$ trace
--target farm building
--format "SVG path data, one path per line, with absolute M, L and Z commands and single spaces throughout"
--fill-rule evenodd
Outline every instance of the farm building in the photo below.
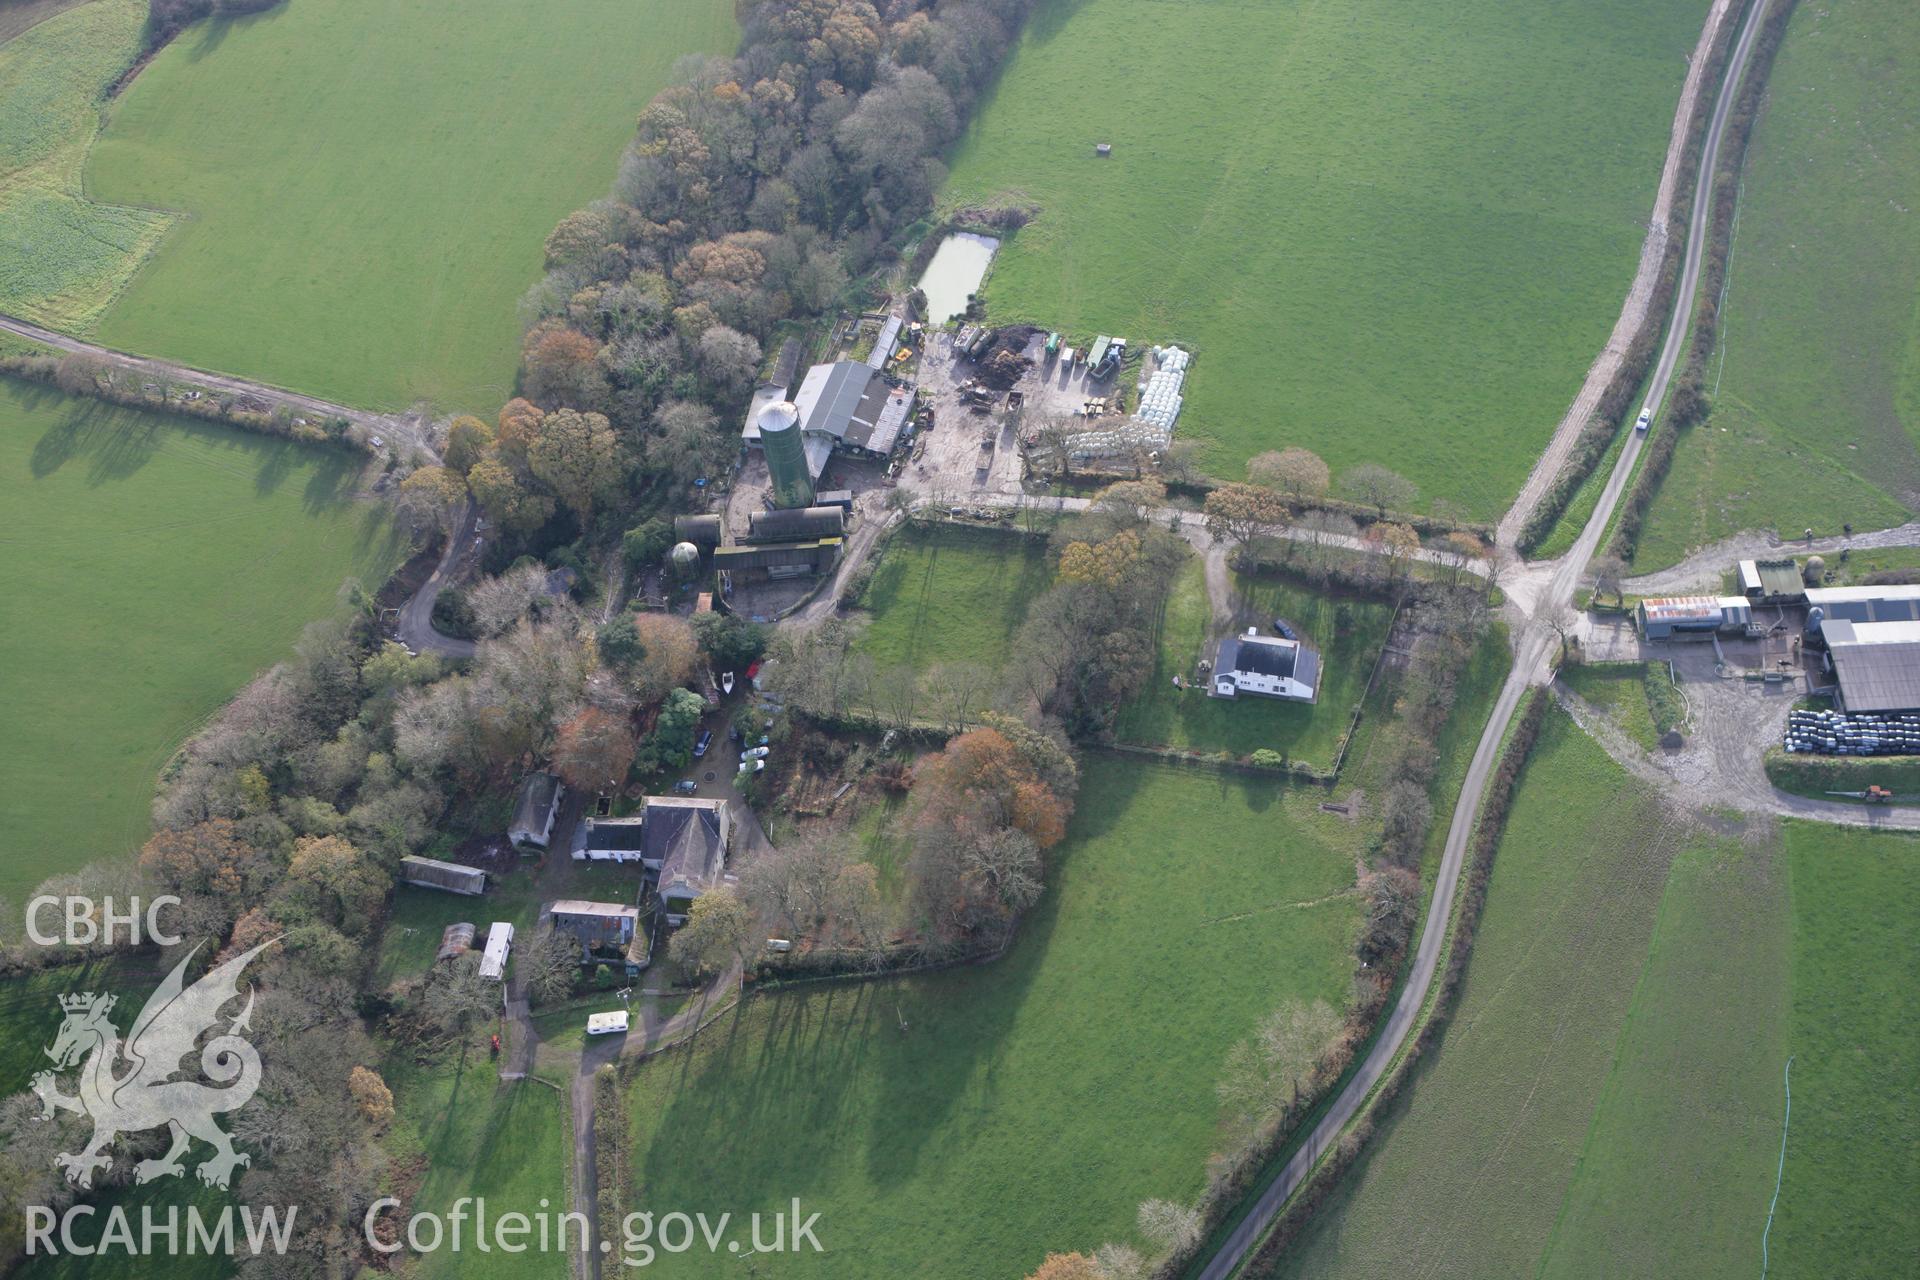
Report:
M 591 959 L 595 953 L 624 953 L 634 941 L 639 929 L 639 909 L 631 905 L 579 900 L 562 900 L 552 903 L 550 915 L 554 929 L 570 936 L 581 945 L 583 962 Z
M 854 493 L 850 490 L 833 490 L 816 493 L 815 506 L 838 506 L 848 517 L 852 514 L 854 503 Z
M 511 844 L 523 853 L 547 848 L 564 790 L 558 778 L 551 773 L 537 772 L 526 776 L 521 785 L 512 821 L 508 833 Z
M 470 922 L 459 922 L 446 926 L 443 933 L 441 944 L 436 953 L 435 963 L 443 963 L 471 950 L 476 936 L 476 926 Z
M 407 884 L 470 896 L 484 893 L 487 886 L 487 874 L 478 868 L 420 856 L 405 856 L 400 861 L 400 879 Z
M 1834 588 L 1809 588 L 1805 594 L 1809 609 L 1808 630 L 1819 633 L 1821 620 L 1842 619 L 1857 623 L 1920 620 L 1920 585 L 1884 585 Z
M 658 873 L 656 894 L 669 926 L 683 924 L 693 901 L 719 883 L 726 861 L 732 830 L 730 810 L 725 800 L 670 797 L 649 797 L 645 812 L 647 832 L 642 862 Z
M 832 453 L 840 452 L 862 457 L 884 458 L 892 452 L 909 420 L 913 401 L 911 389 L 896 385 L 877 369 L 861 362 L 844 360 L 811 367 L 790 399 L 801 433 L 807 472 L 817 481 Z M 742 434 L 744 446 L 760 447 L 764 414 L 788 399 L 786 387 L 763 387 L 753 398 Z
M 711 549 L 722 542 L 722 528 L 720 516 L 716 514 L 681 515 L 675 518 L 673 527 L 676 541 L 690 543 L 700 549 Z
M 816 505 L 803 508 L 755 512 L 749 516 L 748 542 L 759 543 L 840 538 L 845 531 L 845 512 L 837 505 Z
M 581 826 L 581 833 L 571 854 L 575 861 L 609 861 L 618 863 L 642 861 L 644 842 L 644 818 L 640 816 L 623 818 L 588 818 Z
M 835 537 L 813 541 L 759 544 L 753 546 L 717 548 L 713 553 L 714 569 L 744 576 L 742 580 L 776 579 L 811 576 L 830 571 L 837 562 L 843 541 Z
M 496 921 L 490 925 L 478 973 L 483 978 L 498 981 L 503 980 L 515 929 L 511 923 Z
M 1750 560 L 1739 561 L 1738 572 L 1741 593 L 1749 600 L 1758 603 L 1782 603 L 1799 601 L 1804 597 L 1805 587 L 1798 564 L 1791 559 L 1769 560 Z
M 1212 677 L 1211 696 L 1229 698 L 1250 694 L 1302 702 L 1315 702 L 1317 695 L 1318 653 L 1296 640 L 1259 635 L 1253 627 L 1243 634 L 1226 636 L 1219 644 Z
M 1843 618 L 1827 618 L 1822 625 L 1822 635 L 1828 647 L 1828 661 L 1839 681 L 1842 707 L 1854 713 L 1920 710 L 1920 621 L 1904 620 L 1856 622 Z
M 1665 639 L 1683 635 L 1710 635 L 1719 631 L 1745 628 L 1751 621 L 1751 605 L 1745 596 L 1731 597 L 1689 596 L 1645 599 L 1637 606 L 1636 615 L 1642 634 L 1649 640 Z

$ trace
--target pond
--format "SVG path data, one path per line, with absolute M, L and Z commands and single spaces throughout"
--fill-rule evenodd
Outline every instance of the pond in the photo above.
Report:
M 965 311 L 969 295 L 977 291 L 999 243 L 995 238 L 973 233 L 960 232 L 949 235 L 939 246 L 918 284 L 927 297 L 929 325 L 937 327 Z

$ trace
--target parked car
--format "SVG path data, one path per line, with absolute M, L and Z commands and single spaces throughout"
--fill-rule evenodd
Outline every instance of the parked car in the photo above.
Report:
M 1297 636 L 1291 627 L 1282 620 L 1275 619 L 1273 625 L 1275 633 L 1282 638 L 1290 640 L 1298 640 Z
M 750 759 L 742 762 L 737 772 L 741 774 L 754 773 L 765 770 L 766 764 L 765 759 Z
M 693 754 L 694 758 L 702 758 L 707 752 L 711 744 L 713 733 L 709 730 L 702 730 L 694 747 Z
M 675 783 L 673 788 L 674 794 L 685 796 L 696 795 L 698 788 L 698 783 L 692 779 L 686 779 Z
M 770 747 L 762 745 L 754 747 L 741 753 L 740 760 L 761 759 L 770 754 Z

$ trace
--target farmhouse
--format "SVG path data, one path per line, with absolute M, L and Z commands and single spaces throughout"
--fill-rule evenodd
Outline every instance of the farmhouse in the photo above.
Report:
M 481 869 L 435 859 L 417 856 L 405 856 L 400 861 L 400 879 L 407 884 L 466 895 L 478 895 L 485 892 L 487 881 L 486 873 Z
M 790 399 L 801 432 L 807 471 L 817 481 L 832 453 L 839 452 L 861 457 L 884 458 L 893 451 L 908 421 L 913 401 L 911 389 L 895 384 L 877 369 L 859 361 L 845 360 L 811 366 Z M 755 393 L 742 433 L 743 444 L 748 448 L 760 447 L 765 414 L 788 400 L 786 386 L 764 386 Z
M 1214 667 L 1210 696 L 1228 698 L 1249 694 L 1310 703 L 1317 699 L 1318 653 L 1296 640 L 1260 635 L 1254 627 L 1242 634 L 1224 637 L 1219 644 Z
M 646 829 L 643 863 L 658 873 L 656 897 L 668 925 L 683 924 L 694 900 L 717 885 L 724 870 L 732 831 L 731 815 L 726 801 L 695 798 L 649 798 L 645 809 Z
M 537 772 L 526 776 L 520 787 L 513 818 L 508 831 L 509 838 L 514 847 L 524 853 L 536 850 L 544 850 L 548 845 L 564 789 L 558 778 L 551 773 Z
M 582 825 L 582 832 L 572 852 L 574 861 L 639 862 L 643 860 L 644 836 L 644 816 L 623 818 L 588 818 Z

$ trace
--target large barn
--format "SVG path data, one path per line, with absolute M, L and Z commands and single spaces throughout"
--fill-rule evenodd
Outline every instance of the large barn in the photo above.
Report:
M 1827 646 L 1829 664 L 1837 678 L 1844 710 L 1860 713 L 1920 710 L 1920 584 L 1808 589 L 1808 632 Z

